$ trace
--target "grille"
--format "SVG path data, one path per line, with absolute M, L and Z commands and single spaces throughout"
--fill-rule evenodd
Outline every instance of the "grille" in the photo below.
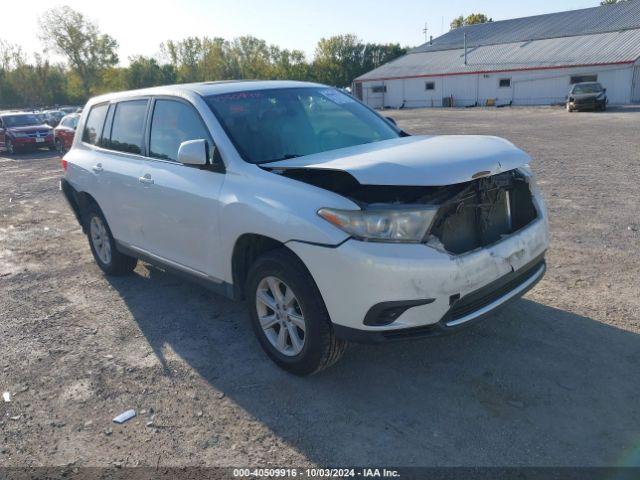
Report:
M 504 296 L 524 283 L 535 275 L 545 264 L 544 257 L 539 257 L 517 271 L 510 273 L 482 288 L 465 296 L 454 302 L 442 321 L 445 323 L 457 320 L 486 306 Z

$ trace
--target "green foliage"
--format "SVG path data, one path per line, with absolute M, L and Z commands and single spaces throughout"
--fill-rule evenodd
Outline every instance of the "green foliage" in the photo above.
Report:
M 600 2 L 600 6 L 613 5 L 624 2 L 628 1 L 630 0 L 604 0 Z
M 340 35 L 322 39 L 318 42 L 314 59 L 309 62 L 302 51 L 282 49 L 252 36 L 244 36 L 231 40 L 215 37 L 190 37 L 179 41 L 169 40 L 160 45 L 161 56 L 157 58 L 138 55 L 129 58 L 129 66 L 118 67 L 117 43 L 113 38 L 100 32 L 98 27 L 81 14 L 68 7 L 59 7 L 46 12 L 40 19 L 41 39 L 48 49 L 64 58 L 65 64 L 52 64 L 38 55 L 30 62 L 18 46 L 0 40 L 0 108 L 21 108 L 60 104 L 81 104 L 91 96 L 106 92 L 135 89 L 168 84 L 235 79 L 284 79 L 314 81 L 340 87 L 350 86 L 353 79 L 364 73 L 405 54 L 408 50 L 397 44 L 381 44 L 365 43 L 354 35 Z
M 492 19 L 486 15 L 481 13 L 473 13 L 465 17 L 461 15 L 453 19 L 450 24 L 450 27 L 452 30 L 464 26 L 492 22 Z
M 40 19 L 40 37 L 44 44 L 54 52 L 65 57 L 70 67 L 79 76 L 84 94 L 88 97 L 91 93 L 91 87 L 98 83 L 100 78 L 104 71 L 118 63 L 117 49 L 118 45 L 115 39 L 106 34 L 101 33 L 96 25 L 87 19 L 80 13 L 67 6 L 63 6 L 47 10 Z

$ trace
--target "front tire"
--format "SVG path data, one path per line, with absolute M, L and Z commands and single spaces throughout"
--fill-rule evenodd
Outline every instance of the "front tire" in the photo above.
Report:
M 123 254 L 118 251 L 110 229 L 107 222 L 98 206 L 92 203 L 89 207 L 85 217 L 85 222 L 88 239 L 92 253 L 96 262 L 103 272 L 109 275 L 119 276 L 131 273 L 134 269 L 137 263 L 137 259 Z
M 297 375 L 312 375 L 334 364 L 344 352 L 348 343 L 335 337 L 330 319 L 320 293 L 313 279 L 302 263 L 296 256 L 286 249 L 279 249 L 267 253 L 257 259 L 250 269 L 246 285 L 246 296 L 253 328 L 264 351 L 280 367 Z
M 16 153 L 16 149 L 11 140 L 12 139 L 6 138 L 5 143 L 5 149 L 8 155 L 13 155 Z

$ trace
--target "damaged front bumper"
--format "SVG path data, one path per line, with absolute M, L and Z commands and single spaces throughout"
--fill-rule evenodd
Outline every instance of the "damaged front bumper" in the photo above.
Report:
M 538 198 L 539 217 L 526 227 L 492 245 L 459 255 L 452 255 L 424 244 L 391 244 L 349 240 L 334 249 L 300 242 L 291 242 L 287 244 L 308 266 L 322 295 L 338 336 L 353 341 L 378 342 L 409 337 L 441 334 L 463 326 L 484 316 L 505 303 L 522 295 L 541 279 L 545 270 L 544 255 L 548 247 L 548 224 L 544 207 Z

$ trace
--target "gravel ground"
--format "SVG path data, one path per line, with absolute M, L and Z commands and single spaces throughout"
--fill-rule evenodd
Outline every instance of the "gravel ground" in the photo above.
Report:
M 382 346 L 352 346 L 338 365 L 312 378 L 296 378 L 281 371 L 265 358 L 249 327 L 246 308 L 142 263 L 132 277 L 106 279 L 94 264 L 84 236 L 58 190 L 59 159 L 45 152 L 0 159 L 0 390 L 12 392 L 11 403 L 0 402 L 0 465 L 151 466 L 255 466 L 356 465 L 571 466 L 640 465 L 640 217 L 640 110 L 624 109 L 602 113 L 568 113 L 556 108 L 417 110 L 388 112 L 410 133 L 492 134 L 508 138 L 531 154 L 551 216 L 552 241 L 547 277 L 523 299 L 483 322 L 454 336 Z M 139 416 L 123 425 L 113 424 L 110 419 L 128 408 L 136 408 Z

